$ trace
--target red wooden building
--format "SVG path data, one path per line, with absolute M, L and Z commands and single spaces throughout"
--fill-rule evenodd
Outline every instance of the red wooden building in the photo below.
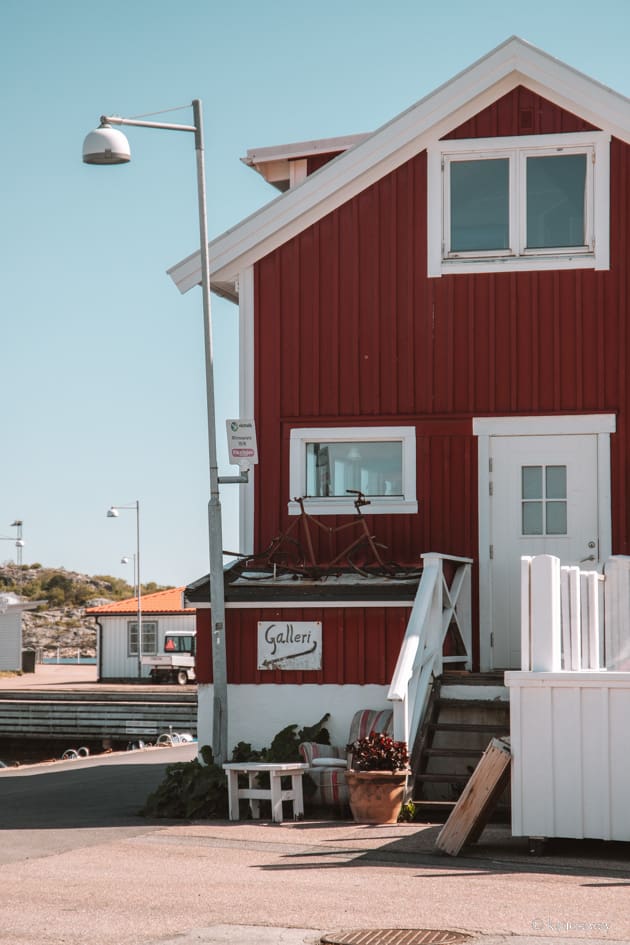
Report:
M 213 289 L 237 303 L 241 329 L 241 416 L 256 419 L 260 460 L 241 499 L 241 547 L 258 552 L 293 519 L 300 495 L 315 516 L 340 525 L 354 512 L 348 489 L 361 489 L 372 503 L 364 509 L 371 529 L 395 561 L 417 567 L 424 552 L 472 558 L 472 633 L 466 657 L 473 669 L 492 670 L 520 667 L 520 555 L 547 552 L 569 561 L 599 562 L 629 549 L 630 513 L 627 500 L 629 383 L 630 105 L 627 99 L 521 40 L 512 38 L 371 135 L 248 152 L 246 161 L 284 192 L 210 245 Z M 288 721 L 313 722 L 319 709 L 333 712 L 332 731 L 342 740 L 354 708 L 384 703 L 417 587 L 413 582 L 364 582 L 362 586 L 296 580 L 226 584 L 228 681 L 239 688 L 229 738 L 241 738 L 264 694 L 265 718 L 257 727 L 261 742 Z M 291 670 L 261 665 L 258 637 L 274 620 L 321 623 L 320 667 Z M 200 282 L 200 261 L 197 253 L 169 270 L 182 293 Z M 203 646 L 204 610 L 199 610 L 199 680 L 211 690 L 210 648 Z M 208 606 L 208 579 L 189 587 L 187 601 Z M 299 687 L 299 719 L 288 719 L 294 710 L 295 687 Z

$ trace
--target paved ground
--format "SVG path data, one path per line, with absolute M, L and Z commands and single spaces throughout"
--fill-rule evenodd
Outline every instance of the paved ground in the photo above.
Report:
M 97 677 L 97 665 L 81 664 L 41 664 L 37 663 L 34 673 L 0 675 L 0 690 L 17 690 L 33 688 L 45 688 L 66 687 L 95 685 Z
M 439 825 L 362 826 L 340 821 L 306 821 L 285 824 L 208 822 L 188 823 L 148 821 L 137 814 L 148 793 L 160 782 L 167 762 L 194 757 L 196 747 L 188 745 L 0 771 L 0 945 L 221 945 L 298 945 L 318 942 L 324 932 L 345 929 L 453 929 L 469 933 L 479 945 L 538 945 L 613 942 L 630 943 L 630 844 L 567 842 L 549 844 L 544 857 L 530 857 L 526 840 L 512 838 L 507 828 L 489 827 L 476 845 L 454 859 L 437 854 L 434 845 Z M 94 687 L 95 666 L 38 666 L 35 674 L 0 678 L 0 690 Z
M 194 755 L 195 747 L 167 748 L 0 771 L 0 945 L 237 945 L 295 945 L 318 942 L 323 932 L 351 928 L 455 929 L 468 932 L 481 945 L 630 942 L 630 848 L 625 844 L 552 843 L 544 857 L 530 857 L 525 841 L 511 838 L 506 828 L 487 828 L 478 844 L 456 859 L 435 854 L 434 842 L 440 827 L 420 824 L 370 827 L 339 821 L 307 821 L 275 825 L 264 822 L 148 822 L 136 814 L 148 792 L 161 780 L 166 762 Z
M 0 692 L 12 690 L 41 690 L 48 691 L 69 689 L 74 690 L 118 691 L 132 686 L 150 690 L 161 689 L 190 691 L 196 689 L 192 685 L 181 687 L 177 685 L 153 684 L 146 679 L 140 683 L 133 681 L 121 683 L 97 683 L 97 665 L 83 664 L 36 664 L 35 673 L 0 675 Z

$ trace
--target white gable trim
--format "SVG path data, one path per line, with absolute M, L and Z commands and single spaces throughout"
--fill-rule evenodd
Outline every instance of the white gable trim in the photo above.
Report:
M 254 351 L 254 277 L 253 266 L 242 271 L 239 277 L 239 405 L 240 417 L 254 417 L 255 396 L 254 391 L 255 368 Z M 256 469 L 254 464 L 249 471 L 247 484 L 240 487 L 239 492 L 239 551 L 246 553 L 253 553 L 254 529 L 254 492 Z
M 429 144 L 517 86 L 523 84 L 559 106 L 578 114 L 598 127 L 630 143 L 630 100 L 516 37 L 512 37 L 494 50 L 368 137 L 309 177 L 299 188 L 282 195 L 210 243 L 211 277 L 220 292 L 230 295 L 225 286 L 235 286 L 239 272 L 278 247 L 426 148 Z M 169 269 L 168 273 L 183 294 L 201 281 L 200 254 L 196 252 Z

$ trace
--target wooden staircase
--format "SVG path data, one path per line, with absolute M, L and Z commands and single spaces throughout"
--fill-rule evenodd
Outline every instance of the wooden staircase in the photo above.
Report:
M 412 753 L 412 767 L 414 778 L 413 800 L 416 812 L 416 819 L 428 822 L 442 822 L 446 820 L 492 738 L 509 735 L 509 709 L 508 692 L 503 682 L 503 673 L 474 673 L 463 671 L 446 673 L 434 680 L 424 717 Z M 509 810 L 509 799 L 504 797 L 496 815 L 505 819 Z

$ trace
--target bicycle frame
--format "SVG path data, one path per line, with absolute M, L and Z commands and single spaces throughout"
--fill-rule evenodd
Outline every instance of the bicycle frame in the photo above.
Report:
M 264 552 L 249 558 L 244 562 L 243 571 L 249 562 L 262 560 L 268 568 L 279 569 L 316 579 L 331 571 L 337 570 L 345 564 L 365 577 L 375 573 L 391 577 L 416 576 L 417 570 L 404 569 L 393 562 L 386 562 L 379 549 L 386 549 L 370 531 L 361 509 L 371 502 L 359 490 L 347 490 L 353 495 L 356 514 L 350 521 L 334 526 L 328 525 L 309 513 L 304 506 L 305 497 L 297 497 L 293 500 L 299 505 L 300 511 L 285 531 L 276 536 Z M 317 529 L 327 537 L 331 543 L 333 538 L 349 530 L 359 531 L 357 537 L 325 563 L 318 562 L 315 551 L 313 529 Z M 369 563 L 361 564 L 355 562 L 352 557 L 363 546 L 366 550 Z M 303 530 L 305 548 L 299 543 L 300 529 Z M 290 562 L 285 564 L 283 556 Z

